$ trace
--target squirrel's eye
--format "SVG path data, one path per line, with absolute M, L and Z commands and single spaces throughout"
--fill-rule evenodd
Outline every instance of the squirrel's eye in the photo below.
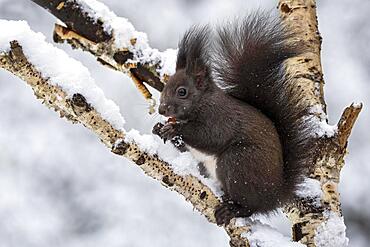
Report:
M 179 87 L 177 90 L 177 94 L 178 96 L 183 98 L 187 96 L 187 89 L 184 87 Z

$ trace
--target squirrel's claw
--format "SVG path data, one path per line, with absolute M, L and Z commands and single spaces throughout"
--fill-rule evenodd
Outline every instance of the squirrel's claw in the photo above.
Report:
M 217 225 L 221 226 L 222 225 L 228 225 L 233 218 L 238 217 L 248 217 L 252 215 L 251 211 L 246 208 L 244 208 L 237 204 L 232 201 L 225 201 L 216 207 L 215 212 L 215 216 Z
M 224 203 L 222 203 L 216 207 L 215 212 L 215 216 L 216 222 L 218 226 L 224 225 L 228 225 L 231 219 L 235 217 L 234 216 L 232 205 L 228 202 Z

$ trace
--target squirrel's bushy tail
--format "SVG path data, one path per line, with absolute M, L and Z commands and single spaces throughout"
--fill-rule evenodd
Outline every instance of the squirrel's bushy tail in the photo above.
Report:
M 272 17 L 268 14 L 259 12 L 251 15 L 230 25 L 218 29 L 214 72 L 216 81 L 225 89 L 228 94 L 250 104 L 261 111 L 274 122 L 281 140 L 284 152 L 283 156 L 286 179 L 286 190 L 295 190 L 297 185 L 301 180 L 302 176 L 313 163 L 312 159 L 314 147 L 313 132 L 311 125 L 305 119 L 309 110 L 299 102 L 300 97 L 296 90 L 292 90 L 291 85 L 295 83 L 294 78 L 287 76 L 284 64 L 285 60 L 304 52 L 298 43 L 291 40 L 293 33 L 286 28 L 277 17 Z

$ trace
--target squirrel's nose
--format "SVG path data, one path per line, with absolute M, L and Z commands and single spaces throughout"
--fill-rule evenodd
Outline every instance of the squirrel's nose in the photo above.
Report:
M 166 104 L 160 104 L 158 110 L 159 114 L 164 115 L 165 115 L 167 111 L 167 107 L 168 108 Z
M 165 103 L 164 104 L 160 104 L 158 110 L 159 114 L 163 115 L 167 117 L 169 117 L 169 116 L 174 114 L 174 109 L 175 109 L 173 105 L 169 105 Z

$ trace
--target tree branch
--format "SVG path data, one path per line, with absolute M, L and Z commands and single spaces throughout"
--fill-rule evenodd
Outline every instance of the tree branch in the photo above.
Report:
M 168 68 L 168 66 L 173 67 L 176 54 L 175 50 L 170 50 L 160 53 L 158 50 L 150 48 L 147 42 L 146 34 L 136 31 L 132 25 L 126 19 L 118 17 L 105 6 L 99 3 L 99 8 L 104 10 L 104 14 L 96 10 L 83 1 L 79 0 L 31 0 L 47 10 L 66 24 L 66 27 L 56 24 L 54 32 L 54 42 L 62 42 L 66 41 L 74 47 L 87 51 L 96 56 L 99 62 L 115 70 L 120 71 L 130 76 L 137 87 L 146 99 L 153 100 L 152 95 L 143 83 L 144 82 L 158 91 L 162 91 L 164 83 L 175 68 Z M 150 104 L 154 106 L 154 101 Z
M 293 234 L 293 239 L 309 246 L 325 246 L 329 245 L 344 246 L 348 245 L 348 240 L 345 236 L 345 227 L 342 216 L 338 186 L 340 175 L 340 171 L 344 164 L 344 157 L 348 139 L 352 128 L 362 107 L 362 104 L 356 105 L 352 104 L 350 107 L 346 108 L 338 125 L 334 133 L 325 133 L 323 137 L 320 141 L 315 168 L 311 173 L 311 177 L 319 181 L 322 192 L 319 198 L 317 198 L 320 203 L 313 203 L 317 199 L 308 197 L 300 199 L 301 201 L 286 208 L 288 216 L 293 224 L 292 230 Z M 327 125 L 326 107 L 323 88 L 324 84 L 320 58 L 321 44 L 322 39 L 318 30 L 318 26 L 316 14 L 316 2 L 313 0 L 280 0 L 279 5 L 279 9 L 282 17 L 287 25 L 298 31 L 298 38 L 309 51 L 304 54 L 296 58 L 290 60 L 287 65 L 289 72 L 297 78 L 297 82 L 296 89 L 303 92 L 301 103 L 314 110 L 311 112 L 321 121 L 323 125 Z M 322 232 L 327 229 L 329 222 L 334 220 L 343 225 L 337 229 L 332 229 L 330 239 Z
M 142 149 L 139 144 L 125 139 L 127 133 L 114 127 L 105 119 L 101 115 L 86 98 L 85 96 L 79 93 L 75 93 L 69 98 L 67 92 L 60 87 L 52 84 L 49 78 L 45 78 L 42 74 L 28 59 L 24 54 L 22 47 L 17 41 L 12 41 L 10 51 L 4 52 L 0 50 L 0 67 L 5 69 L 22 79 L 32 88 L 36 97 L 42 100 L 45 105 L 59 113 L 61 117 L 64 117 L 74 123 L 80 123 L 91 131 L 114 153 L 129 159 L 136 163 L 147 175 L 159 181 L 166 187 L 179 193 L 212 223 L 215 223 L 214 212 L 215 208 L 220 202 L 213 192 L 197 178 L 191 175 L 179 175 L 174 172 L 170 165 L 159 158 L 156 154 L 152 155 Z M 249 246 L 248 240 L 244 235 L 251 229 L 247 226 L 238 224 L 234 219 L 225 229 L 229 235 L 234 246 L 243 247 Z
M 82 6 L 73 1 L 59 0 L 34 0 L 32 1 L 41 6 L 49 11 L 56 17 L 61 20 L 69 27 L 87 39 L 95 43 L 104 42 L 112 39 L 112 35 L 110 32 L 106 31 L 102 23 L 98 22 L 93 18 L 89 14 Z

